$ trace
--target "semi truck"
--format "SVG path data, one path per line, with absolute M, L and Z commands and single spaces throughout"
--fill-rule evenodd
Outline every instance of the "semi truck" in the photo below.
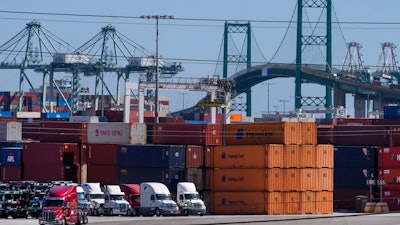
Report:
M 86 194 L 87 198 L 90 202 L 91 203 L 89 213 L 90 215 L 95 216 L 103 215 L 104 213 L 105 194 L 104 193 L 101 189 L 101 187 L 100 183 L 83 183 L 85 184 L 81 184 L 81 186 Z
M 179 215 L 179 210 L 178 206 L 176 202 L 172 200 L 171 194 L 169 190 L 163 183 L 153 182 L 145 182 L 140 184 L 140 202 L 139 215 L 148 215 L 152 216 L 154 215 L 158 216 L 165 215 Z
M 131 207 L 129 203 L 125 198 L 125 193 L 121 191 L 120 186 L 118 185 L 105 185 L 104 188 L 105 198 L 104 209 L 104 213 L 108 215 L 128 215 L 132 214 Z
M 138 184 L 120 184 L 121 191 L 125 193 L 125 197 L 128 202 L 130 203 L 132 214 L 133 216 L 137 216 L 139 215 L 140 201 L 140 185 Z
M 88 218 L 86 213 L 79 209 L 78 201 L 77 188 L 76 186 L 60 186 L 56 185 L 56 186 L 51 187 L 48 194 L 45 198 L 41 215 L 39 217 L 39 224 L 43 225 L 46 224 L 63 224 L 74 223 L 78 225 L 88 223 Z
M 194 215 L 192 214 L 203 216 L 206 212 L 206 207 L 204 203 L 201 199 L 199 193 L 197 192 L 195 184 L 191 182 L 179 182 L 177 185 L 177 203 L 183 215 L 184 214 L 189 215 L 189 214 Z M 186 203 L 187 209 L 183 210 Z

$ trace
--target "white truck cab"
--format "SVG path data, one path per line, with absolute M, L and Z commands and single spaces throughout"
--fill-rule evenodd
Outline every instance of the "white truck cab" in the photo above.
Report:
M 158 216 L 165 215 L 179 215 L 179 210 L 178 206 L 176 202 L 172 200 L 171 194 L 168 188 L 164 184 L 156 182 L 145 182 L 140 184 L 140 204 L 139 215 L 154 215 Z
M 195 184 L 191 182 L 179 182 L 177 185 L 177 202 L 180 209 L 182 210 L 184 205 L 187 204 L 188 210 L 188 214 L 204 215 L 206 212 L 206 207 L 204 203 L 201 199 L 199 194 L 196 189 Z
M 105 214 L 110 215 L 129 215 L 132 213 L 130 204 L 129 203 L 125 198 L 125 193 L 121 191 L 120 186 L 118 185 L 105 185 L 104 187 L 105 199 L 104 208 Z
M 89 214 L 95 216 L 96 216 L 104 214 L 104 210 L 105 196 L 104 192 L 101 190 L 101 186 L 100 183 L 83 183 L 85 184 L 81 184 L 82 189 L 84 190 L 88 200 L 89 200 L 91 204 Z

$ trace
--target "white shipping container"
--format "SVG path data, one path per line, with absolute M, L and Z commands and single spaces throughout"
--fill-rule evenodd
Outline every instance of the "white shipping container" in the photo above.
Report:
M 80 63 L 85 64 L 89 63 L 90 59 L 89 58 L 86 54 L 78 53 L 55 53 L 53 56 L 53 62 L 56 63 L 69 63 L 67 64 L 76 63 Z
M 97 116 L 72 116 L 69 118 L 69 122 L 73 122 L 88 123 L 99 123 L 99 117 Z
M 10 121 L 12 122 L 0 122 L 0 141 L 22 141 L 22 122 Z
M 20 111 L 16 112 L 16 117 L 19 118 L 41 118 L 41 113 L 39 112 L 27 112 Z
M 91 144 L 146 144 L 147 140 L 147 131 L 146 124 L 142 123 L 130 123 L 110 122 L 105 123 L 88 123 L 87 133 L 88 137 L 88 143 Z
M 149 56 L 151 57 L 131 57 L 128 59 L 129 63 L 129 65 L 134 66 L 143 67 L 147 67 L 156 66 L 156 61 L 155 57 Z M 162 66 L 164 62 L 163 61 L 160 57 L 158 60 L 159 66 Z

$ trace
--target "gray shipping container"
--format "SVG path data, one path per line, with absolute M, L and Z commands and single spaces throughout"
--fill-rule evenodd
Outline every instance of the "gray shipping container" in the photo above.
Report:
M 0 122 L 0 141 L 22 141 L 22 122 L 10 121 L 8 122 Z

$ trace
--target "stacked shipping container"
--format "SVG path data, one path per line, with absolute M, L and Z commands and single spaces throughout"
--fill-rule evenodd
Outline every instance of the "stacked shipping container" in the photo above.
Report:
M 378 168 L 379 179 L 385 180 L 385 185 L 383 186 L 382 195 L 383 201 L 387 203 L 391 211 L 400 211 L 400 147 L 398 146 L 396 147 L 383 147 L 379 148 L 378 153 Z

